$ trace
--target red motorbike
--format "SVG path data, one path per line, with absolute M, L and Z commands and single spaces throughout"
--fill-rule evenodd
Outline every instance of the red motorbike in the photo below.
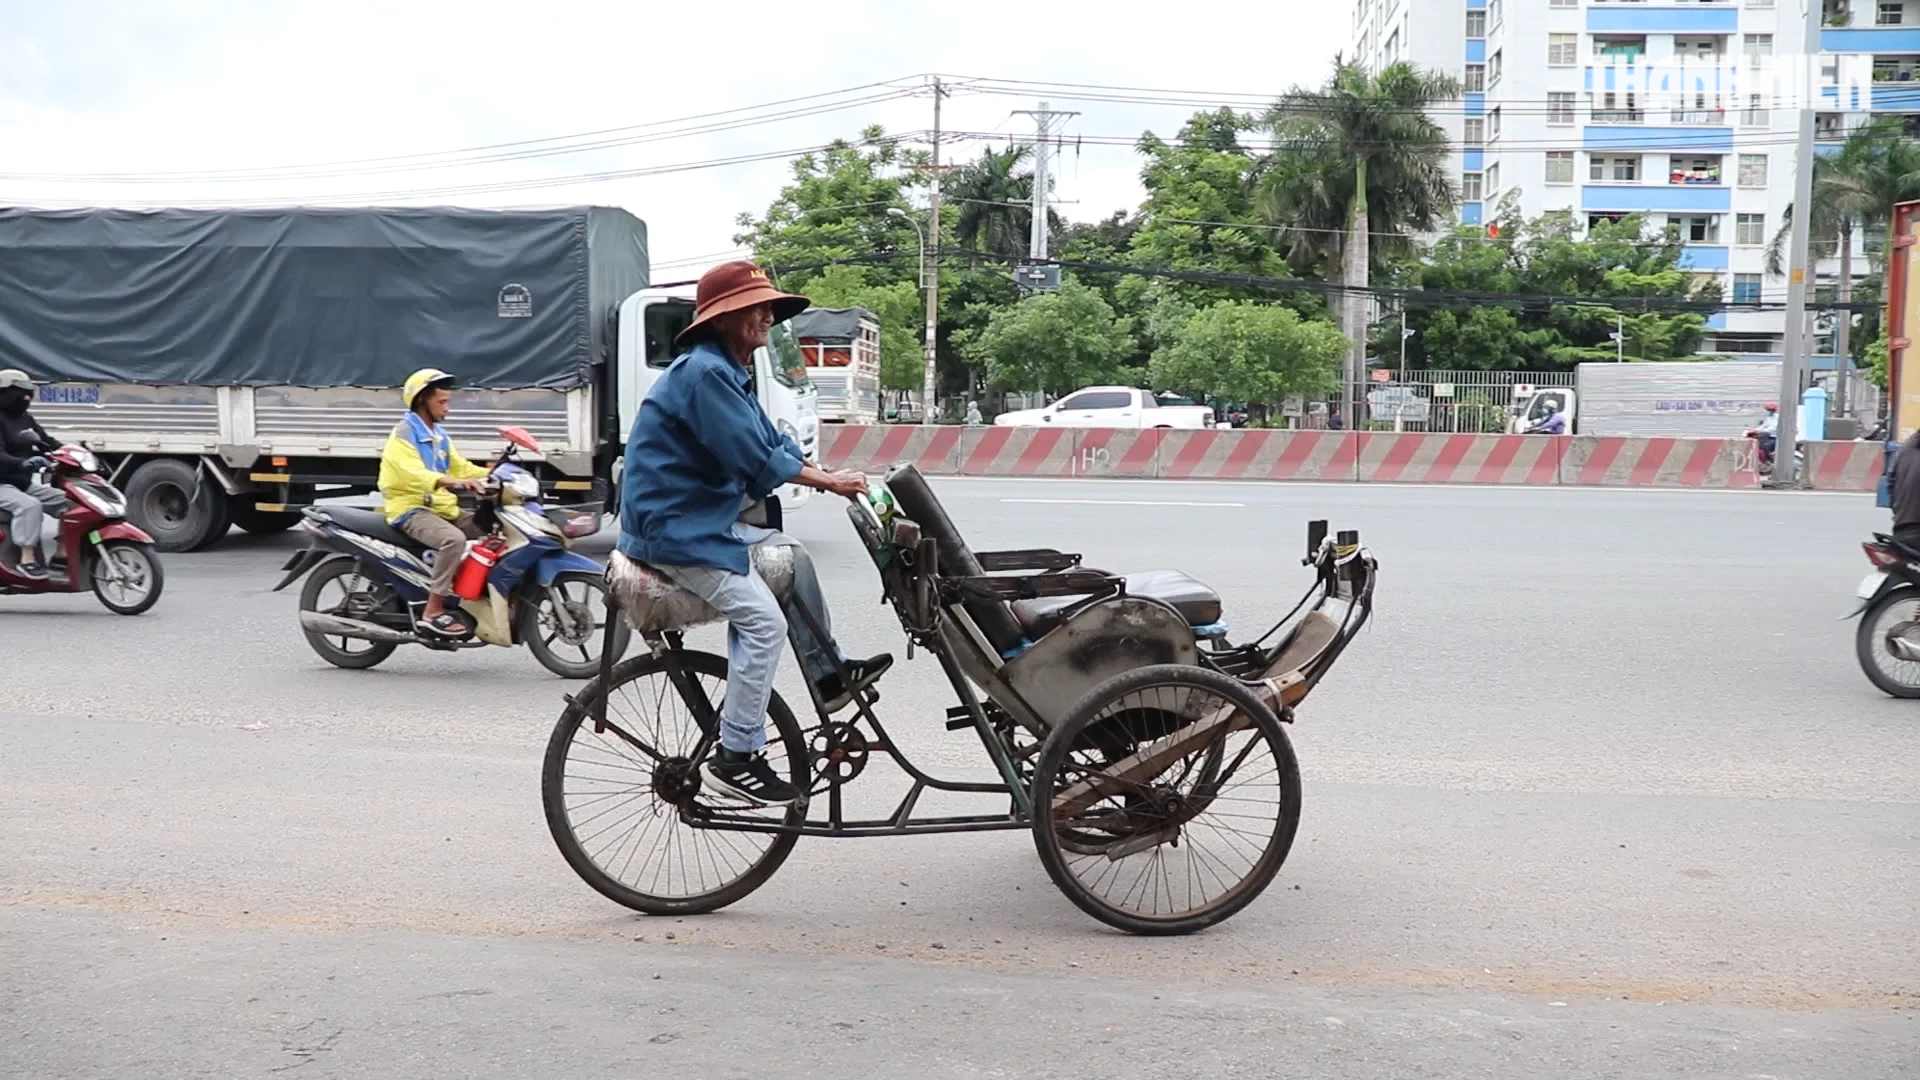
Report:
M 159 599 L 165 582 L 151 536 L 125 519 L 126 496 L 100 476 L 98 459 L 86 446 L 69 444 L 46 455 L 51 464 L 44 482 L 62 492 L 67 504 L 55 523 L 49 512 L 46 528 L 57 528 L 57 549 L 52 555 L 45 580 L 24 576 L 18 571 L 17 548 L 9 536 L 10 518 L 0 510 L 0 594 L 75 593 L 90 589 L 107 609 L 121 615 L 138 615 L 150 609 Z

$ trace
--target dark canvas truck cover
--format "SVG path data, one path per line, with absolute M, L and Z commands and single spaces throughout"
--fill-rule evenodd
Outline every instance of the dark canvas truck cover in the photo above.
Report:
M 514 211 L 455 209 L 84 210 L 56 211 L 0 208 L 0 366 L 22 367 L 39 380 L 245 386 L 397 386 L 416 368 L 443 367 L 469 386 L 498 389 L 574 387 L 586 383 L 612 346 L 612 315 L 621 300 L 649 283 L 645 225 L 625 210 L 598 208 Z

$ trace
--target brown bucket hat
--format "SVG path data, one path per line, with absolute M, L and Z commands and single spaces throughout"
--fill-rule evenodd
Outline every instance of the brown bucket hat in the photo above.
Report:
M 695 320 L 675 337 L 676 347 L 685 347 L 705 325 L 718 316 L 764 303 L 771 303 L 775 322 L 785 321 L 806 310 L 811 302 L 804 296 L 783 293 L 774 288 L 765 272 L 750 261 L 734 261 L 717 265 L 706 272 L 697 283 Z

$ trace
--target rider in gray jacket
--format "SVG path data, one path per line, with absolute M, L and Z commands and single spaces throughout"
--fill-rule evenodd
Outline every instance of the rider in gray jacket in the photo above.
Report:
M 49 464 L 44 455 L 57 448 L 57 443 L 41 428 L 28 411 L 35 387 L 29 375 L 16 369 L 0 369 L 0 508 L 11 520 L 7 531 L 18 550 L 19 573 L 28 578 L 43 579 L 48 575 L 39 549 L 52 546 L 55 531 L 45 527 L 46 517 L 64 507 L 64 496 L 55 488 L 34 482 L 34 475 Z

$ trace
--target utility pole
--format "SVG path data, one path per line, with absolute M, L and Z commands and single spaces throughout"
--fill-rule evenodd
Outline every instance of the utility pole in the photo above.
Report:
M 1049 238 L 1047 205 L 1050 194 L 1050 174 L 1051 140 L 1054 119 L 1058 118 L 1063 121 L 1079 114 L 1073 111 L 1052 112 L 1047 101 L 1040 101 L 1038 110 L 1030 111 L 1024 110 L 1016 111 L 1016 115 L 1031 115 L 1036 123 L 1032 206 L 1032 219 L 1030 223 L 1030 261 L 1039 262 L 1047 259 Z
M 1616 342 L 1616 362 L 1624 362 L 1624 316 L 1616 312 L 1616 331 L 1614 335 Z
M 1794 213 L 1791 228 L 1789 274 L 1775 455 L 1769 486 L 1790 487 L 1796 483 L 1795 450 L 1799 435 L 1798 411 L 1802 367 L 1808 350 L 1807 301 L 1815 125 L 1815 109 L 1818 104 L 1817 63 L 1824 5 L 1818 0 L 1808 0 L 1802 55 L 1804 59 L 1791 84 L 1801 95 L 1799 125 L 1795 163 Z
M 946 91 L 936 76 L 933 80 L 933 118 L 928 228 L 926 246 L 929 250 L 922 284 L 926 292 L 922 424 L 935 423 L 937 395 L 937 351 L 939 248 L 941 229 L 941 202 L 942 171 L 940 163 L 941 118 L 941 104 Z

